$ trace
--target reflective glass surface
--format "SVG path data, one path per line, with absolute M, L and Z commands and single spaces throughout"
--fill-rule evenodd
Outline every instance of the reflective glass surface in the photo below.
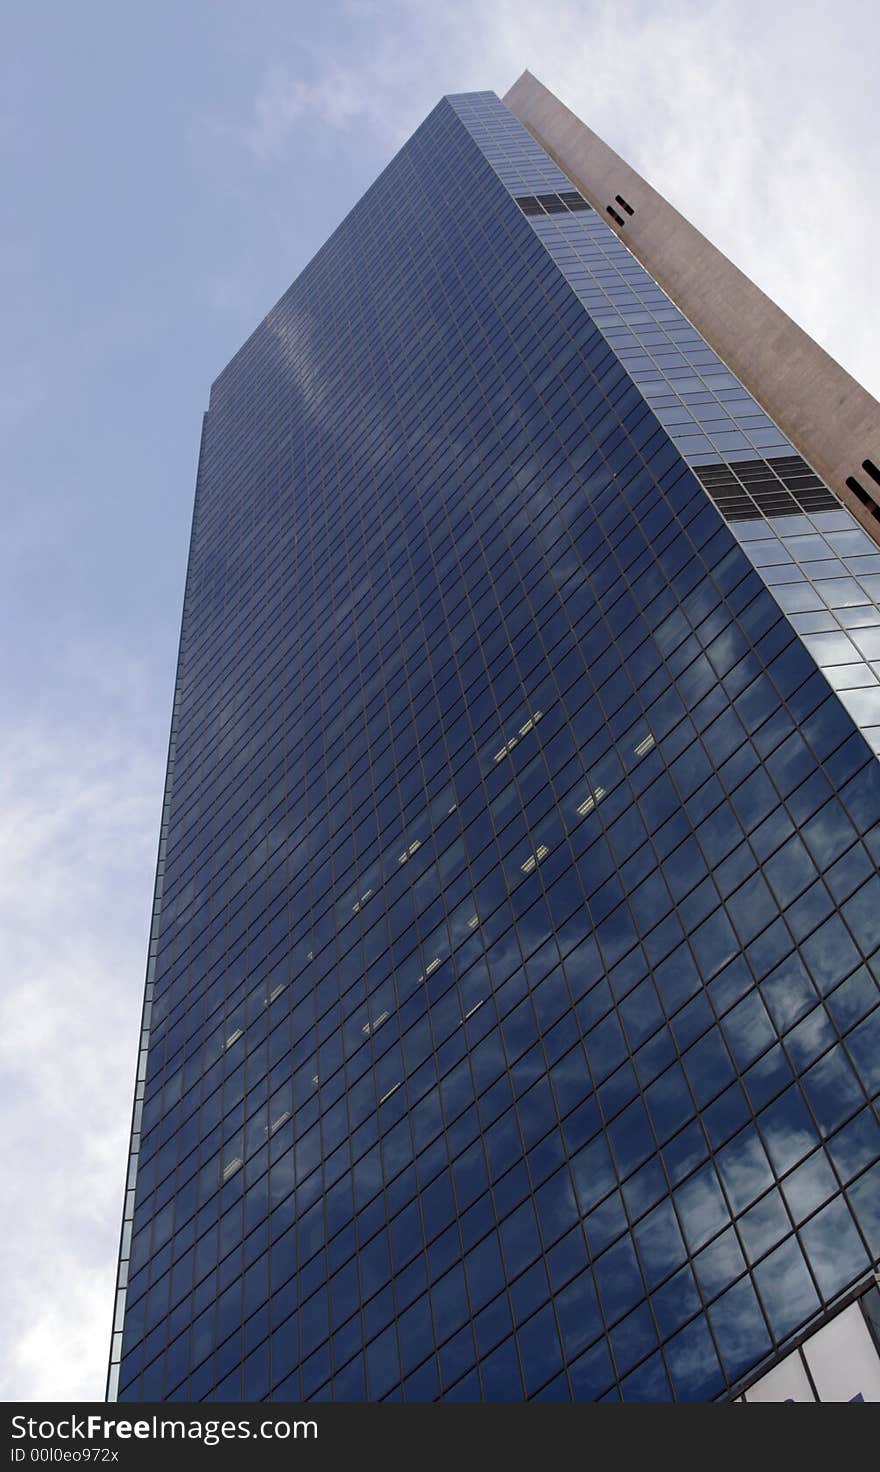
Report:
M 736 521 L 734 530 L 746 554 L 758 570 L 852 718 L 876 752 L 880 752 L 880 549 L 844 507 L 837 510 Z
M 821 672 L 857 663 L 815 638 L 850 641 L 870 671 L 869 626 L 848 622 L 875 574 L 850 528 L 804 515 L 796 527 L 727 525 L 690 468 L 625 347 L 562 269 L 548 231 L 583 230 L 619 272 L 614 232 L 587 211 L 530 217 L 515 199 L 572 188 L 492 93 L 443 99 L 215 382 L 203 432 L 160 849 L 111 1383 L 120 1400 L 710 1399 L 730 1393 L 863 1275 L 880 1250 L 880 877 L 880 766 L 857 726 L 851 687 Z M 804 570 L 784 585 L 820 602 L 786 609 L 764 580 L 767 566 Z M 750 459 L 770 451 L 741 421 Z M 709 368 L 689 338 L 687 372 Z M 832 622 L 808 631 L 796 618 L 816 613 Z M 707 398 L 738 408 L 704 377 Z

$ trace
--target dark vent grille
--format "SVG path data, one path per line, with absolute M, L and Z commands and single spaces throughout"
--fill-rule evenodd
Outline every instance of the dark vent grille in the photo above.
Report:
M 869 458 L 862 461 L 863 468 L 868 474 L 874 482 L 880 485 L 880 471 L 874 461 Z
M 517 197 L 516 202 L 524 213 L 529 216 L 591 210 L 591 206 L 587 202 L 579 193 L 572 191 L 559 194 Z
M 880 521 L 880 507 L 872 495 L 868 493 L 858 480 L 853 476 L 848 476 L 845 481 L 846 486 L 874 520 Z M 865 460 L 862 467 L 868 471 L 869 475 L 880 484 L 880 475 L 871 460 Z
M 769 461 L 755 460 L 694 466 L 693 470 L 726 520 L 731 521 L 750 519 L 760 516 L 769 518 L 800 513 L 839 509 L 841 504 L 829 489 L 800 457 L 788 456 Z

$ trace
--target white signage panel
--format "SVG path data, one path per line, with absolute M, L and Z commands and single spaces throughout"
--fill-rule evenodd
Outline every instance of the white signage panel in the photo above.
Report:
M 747 1391 L 744 1398 L 747 1403 L 756 1402 L 815 1402 L 815 1398 L 799 1353 L 795 1351 L 766 1374 L 753 1386 Z
M 741 1398 L 748 1402 L 880 1402 L 880 1355 L 857 1300 L 821 1327 L 799 1347 L 752 1385 Z
M 880 1402 L 880 1360 L 858 1303 L 852 1305 L 825 1325 L 802 1346 L 810 1373 L 821 1402 L 850 1402 L 858 1397 L 867 1402 Z

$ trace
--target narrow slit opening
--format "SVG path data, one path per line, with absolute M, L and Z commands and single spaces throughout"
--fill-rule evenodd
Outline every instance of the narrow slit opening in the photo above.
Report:
M 870 513 L 872 518 L 880 522 L 880 507 L 854 477 L 846 477 L 845 483 L 847 487 Z

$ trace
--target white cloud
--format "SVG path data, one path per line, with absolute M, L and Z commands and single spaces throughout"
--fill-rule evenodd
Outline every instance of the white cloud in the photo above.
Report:
M 106 648 L 83 651 L 56 678 L 57 703 L 0 729 L 0 930 L 5 934 L 0 1003 L 0 1089 L 5 1124 L 0 1143 L 0 1178 L 4 1183 L 4 1228 L 0 1244 L 5 1350 L 0 1390 L 3 1399 L 101 1399 L 104 1390 L 144 965 L 151 882 L 161 797 L 161 742 L 146 702 L 143 675 Z M 64 706 L 78 713 L 65 719 Z
M 254 105 L 254 125 L 250 135 L 250 143 L 257 156 L 264 159 L 279 152 L 297 123 L 310 115 L 317 115 L 324 124 L 339 127 L 370 113 L 363 90 L 349 70 L 332 63 L 316 83 L 297 79 L 284 68 L 273 64 L 267 72 Z

